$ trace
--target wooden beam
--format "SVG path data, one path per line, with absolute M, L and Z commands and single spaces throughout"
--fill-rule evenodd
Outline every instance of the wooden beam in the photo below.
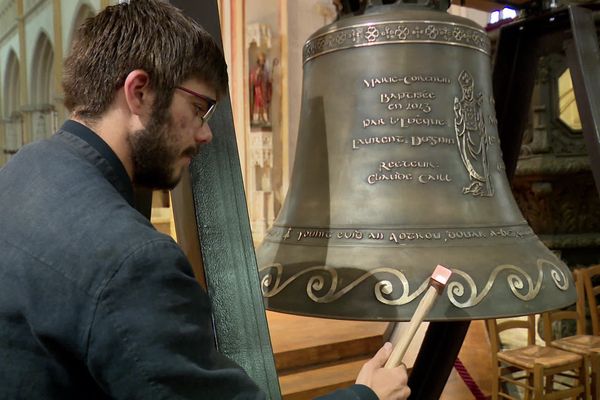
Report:
M 215 135 L 211 144 L 203 148 L 199 155 L 195 157 L 190 167 L 190 176 L 194 210 L 186 216 L 196 223 L 207 290 L 213 307 L 213 319 L 218 349 L 242 366 L 248 374 L 266 393 L 269 400 L 281 398 L 263 302 L 247 209 L 229 95 L 225 95 L 220 101 L 217 110 L 210 123 L 211 128 Z M 173 4 L 199 23 L 222 45 L 217 0 L 194 2 L 187 0 L 170 0 Z M 173 204 L 175 215 L 179 206 L 174 196 Z

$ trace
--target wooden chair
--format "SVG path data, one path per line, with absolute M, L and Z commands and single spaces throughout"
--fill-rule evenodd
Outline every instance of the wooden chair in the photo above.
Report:
M 518 400 L 504 389 L 505 384 L 513 384 L 523 389 L 525 399 L 542 400 L 567 399 L 584 399 L 586 395 L 586 367 L 582 356 L 551 347 L 535 345 L 535 316 L 529 315 L 526 320 L 520 319 L 514 319 L 499 321 L 492 319 L 486 321 L 492 349 L 493 370 L 495 375 L 492 386 L 492 400 L 503 398 Z M 508 330 L 521 329 L 527 331 L 527 345 L 521 348 L 501 350 L 500 333 Z M 555 377 L 562 377 L 558 381 Z
M 590 385 L 590 391 L 591 399 L 600 399 L 600 336 L 586 335 L 586 321 L 584 280 L 582 270 L 575 270 L 574 275 L 577 295 L 576 310 L 562 310 L 549 312 L 542 315 L 544 329 L 543 336 L 547 345 L 583 356 L 586 367 L 589 372 L 588 377 L 588 385 Z M 572 320 L 576 322 L 576 334 L 571 336 L 555 339 L 553 326 L 555 322 L 561 322 L 567 320 Z
M 584 289 L 588 306 L 590 313 L 592 325 L 592 334 L 598 336 L 600 335 L 600 307 L 596 299 L 600 292 L 600 265 L 596 265 L 578 270 L 583 281 L 584 285 Z

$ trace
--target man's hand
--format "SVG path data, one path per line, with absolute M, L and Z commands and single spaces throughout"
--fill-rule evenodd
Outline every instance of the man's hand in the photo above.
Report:
M 364 364 L 360 371 L 356 380 L 356 384 L 362 384 L 371 388 L 381 400 L 406 400 L 410 394 L 410 389 L 407 385 L 407 373 L 406 368 L 403 364 L 394 368 L 383 368 L 392 351 L 392 344 L 387 342 L 376 354 L 373 358 Z

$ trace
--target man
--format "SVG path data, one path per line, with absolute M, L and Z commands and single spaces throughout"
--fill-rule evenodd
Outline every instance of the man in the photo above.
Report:
M 146 219 L 132 207 L 132 183 L 155 188 L 173 188 L 201 145 L 209 143 L 213 135 L 207 123 L 227 83 L 226 66 L 221 52 L 207 33 L 168 4 L 156 0 L 136 0 L 108 8 L 84 24 L 64 69 L 65 104 L 71 111 L 71 118 L 51 139 L 25 146 L 0 172 L 0 356 L 0 399 L 261 399 L 266 397 L 240 367 L 216 351 L 211 328 L 211 312 L 207 296 L 196 283 L 187 260 L 172 238 L 157 232 Z M 405 367 L 390 369 L 381 368 L 391 351 L 388 344 L 362 368 L 355 386 L 329 395 L 329 399 L 406 399 L 408 392 Z

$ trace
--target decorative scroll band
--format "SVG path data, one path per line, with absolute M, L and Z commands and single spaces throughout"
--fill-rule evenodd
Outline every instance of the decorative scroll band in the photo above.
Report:
M 460 46 L 474 49 L 489 55 L 491 54 L 491 46 L 489 38 L 483 30 L 455 23 L 424 21 L 389 21 L 385 22 L 351 26 L 330 31 L 307 41 L 303 51 L 303 59 L 304 63 L 318 56 L 335 51 L 356 47 L 360 47 L 384 44 L 415 43 L 429 43 Z
M 290 284 L 304 275 L 310 275 L 306 288 L 307 296 L 316 303 L 331 303 L 343 297 L 366 280 L 376 274 L 386 273 L 391 275 L 393 279 L 379 280 L 373 287 L 375 297 L 382 304 L 393 306 L 397 306 L 409 304 L 422 294 L 427 288 L 429 279 L 424 280 L 411 294 L 411 287 L 406 275 L 396 268 L 379 268 L 367 272 L 344 287 L 339 287 L 339 282 L 337 269 L 325 266 L 315 266 L 299 272 L 282 282 L 283 266 L 279 264 L 274 264 L 260 269 L 260 273 L 267 272 L 261 280 L 261 288 L 264 297 L 269 298 L 279 294 Z M 523 301 L 530 301 L 536 298 L 540 291 L 544 277 L 544 269 L 549 270 L 550 276 L 555 285 L 559 290 L 566 291 L 569 287 L 569 281 L 563 270 L 549 260 L 537 259 L 537 277 L 533 277 L 520 267 L 508 264 L 500 265 L 493 269 L 485 285 L 480 289 L 469 274 L 459 269 L 451 269 L 454 275 L 447 287 L 446 294 L 449 300 L 455 307 L 463 309 L 476 306 L 487 297 L 498 277 L 501 272 L 508 272 L 506 279 L 511 292 L 514 296 Z M 401 294 L 392 298 L 393 292 Z

